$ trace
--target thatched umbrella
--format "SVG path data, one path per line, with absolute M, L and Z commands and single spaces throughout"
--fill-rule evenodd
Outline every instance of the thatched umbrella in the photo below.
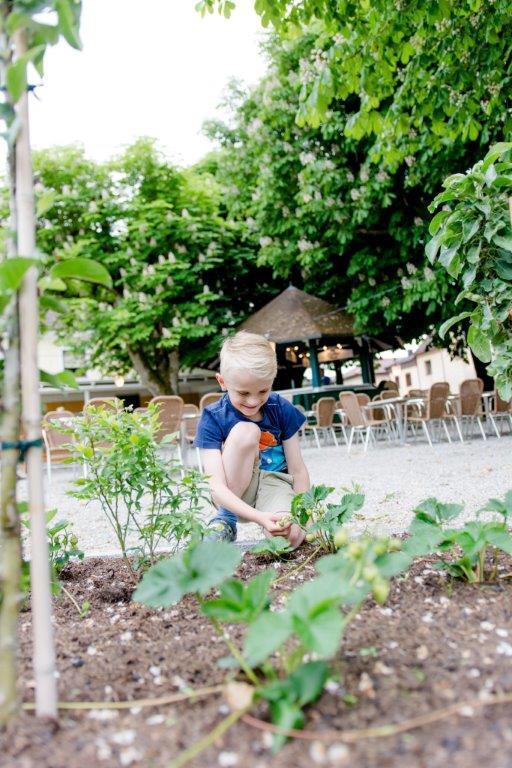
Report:
M 240 325 L 239 329 L 261 334 L 277 345 L 304 343 L 309 349 L 313 386 L 320 386 L 318 351 L 324 346 L 343 343 L 353 350 L 353 355 L 361 358 L 363 381 L 372 384 L 374 377 L 371 355 L 372 347 L 377 351 L 392 347 L 383 342 L 370 340 L 365 336 L 355 336 L 353 318 L 349 313 L 336 308 L 328 302 L 291 285 Z M 348 354 L 340 355 L 345 360 Z

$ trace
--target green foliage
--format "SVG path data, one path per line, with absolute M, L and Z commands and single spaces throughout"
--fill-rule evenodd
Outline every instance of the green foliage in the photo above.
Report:
M 271 605 L 268 596 L 268 589 L 274 577 L 273 571 L 263 571 L 246 584 L 234 579 L 225 581 L 220 588 L 220 593 L 218 598 L 210 600 L 202 605 L 202 610 L 204 614 L 219 621 L 229 623 L 249 623 L 255 620 L 260 613 Z
M 231 217 L 244 223 L 258 256 L 258 264 L 271 267 L 276 277 L 290 279 L 296 285 L 339 306 L 345 306 L 354 315 L 356 332 L 380 335 L 395 333 L 407 341 L 437 329 L 457 297 L 453 279 L 440 264 L 432 268 L 423 252 L 427 234 L 428 204 L 448 173 L 473 164 L 479 156 L 475 141 L 461 135 L 438 145 L 438 137 L 425 125 L 413 127 L 414 141 L 404 134 L 403 145 L 392 143 L 400 157 L 391 165 L 376 159 L 380 137 L 371 130 L 360 136 L 346 135 L 346 127 L 359 103 L 355 97 L 335 98 L 319 126 L 295 124 L 301 89 L 318 63 L 314 29 L 283 42 L 272 38 L 266 45 L 270 71 L 256 88 L 246 93 L 236 83 L 228 95 L 229 123 L 211 122 L 206 125 L 207 134 L 221 145 L 220 152 L 209 159 L 224 190 L 224 200 Z M 482 144 L 501 137 L 506 108 L 499 99 L 494 106 L 500 117 L 481 116 Z M 371 34 L 366 45 L 381 45 Z M 448 340 L 457 347 L 459 335 Z
M 512 518 L 512 491 L 508 491 L 503 501 L 492 498 L 477 515 L 477 519 L 455 528 L 448 528 L 444 525 L 449 522 L 456 522 L 462 511 L 462 504 L 444 504 L 432 498 L 428 499 L 421 503 L 415 511 L 415 517 L 409 529 L 410 539 L 404 543 L 404 551 L 410 555 L 422 555 L 436 552 L 440 557 L 439 567 L 448 572 L 451 576 L 472 582 L 494 581 L 497 577 L 497 559 L 500 551 L 512 554 L 512 536 L 509 531 L 508 527 Z M 498 520 L 485 521 L 479 520 L 480 512 L 493 512 L 499 516 Z M 487 554 L 491 556 L 491 570 L 487 568 Z
M 40 200 L 52 192 L 55 203 L 42 215 L 37 244 L 46 257 L 51 278 L 71 277 L 75 266 L 87 258 L 101 265 L 100 287 L 75 283 L 73 292 L 62 297 L 58 281 L 46 289 L 61 303 L 63 310 L 57 329 L 68 348 L 84 361 L 84 367 L 94 367 L 107 372 L 127 373 L 134 369 L 156 395 L 176 391 L 179 366 L 200 366 L 217 355 L 220 340 L 250 312 L 250 302 L 270 295 L 268 270 L 262 270 L 258 281 L 253 281 L 254 248 L 243 225 L 225 214 L 222 188 L 206 169 L 182 170 L 172 166 L 150 139 L 140 139 L 112 162 L 96 163 L 87 159 L 82 150 L 70 147 L 35 153 L 34 162 Z
M 352 543 L 337 553 L 320 559 L 317 564 L 319 575 L 293 591 L 283 609 L 275 610 L 271 600 L 270 591 L 275 574 L 271 571 L 263 571 L 246 584 L 236 579 L 228 578 L 241 559 L 241 553 L 235 546 L 226 542 L 208 542 L 196 543 L 169 559 L 160 561 L 145 573 L 134 595 L 134 600 L 153 607 L 172 605 L 188 593 L 196 594 L 203 613 L 211 619 L 217 632 L 224 638 L 235 659 L 255 687 L 254 698 L 268 700 L 272 722 L 286 728 L 300 728 L 304 722 L 303 707 L 317 699 L 323 689 L 330 672 L 326 661 L 336 653 L 344 631 L 367 595 L 372 592 L 379 602 L 385 602 L 389 588 L 388 581 L 379 569 L 389 554 L 398 554 L 392 540 L 372 540 L 368 537 Z M 220 625 L 235 623 L 247 625 L 242 654 L 233 644 Z M 219 587 L 219 594 L 205 601 L 203 596 L 214 587 Z M 285 740 L 278 736 L 274 741 L 274 749 L 278 750 Z M 306 660 L 306 654 L 315 654 L 316 660 L 312 662 Z M 318 489 L 313 495 L 319 502 L 322 492 Z
M 259 691 L 259 696 L 269 702 L 271 717 L 274 724 L 286 729 L 300 729 L 304 723 L 303 707 L 315 701 L 321 695 L 330 673 L 327 663 L 320 661 L 314 661 L 303 664 L 295 669 L 292 673 L 282 680 L 273 681 Z M 273 752 L 277 752 L 286 741 L 286 737 L 281 735 L 273 735 Z
M 115 533 L 124 557 L 136 555 L 135 568 L 139 569 L 155 562 L 158 548 L 164 546 L 173 552 L 190 541 L 199 539 L 204 529 L 201 514 L 201 504 L 209 499 L 204 478 L 194 470 L 187 470 L 183 477 L 179 476 L 180 467 L 176 461 L 164 455 L 165 439 L 159 447 L 155 439 L 160 423 L 157 409 L 149 408 L 147 414 L 126 411 L 118 400 L 115 409 L 89 407 L 81 419 L 73 420 L 73 426 L 61 428 L 74 436 L 69 446 L 74 459 L 84 464 L 88 476 L 75 481 L 75 490 L 70 492 L 74 497 L 86 502 L 97 501 Z M 129 550 L 127 538 L 131 532 L 137 535 L 137 546 Z
M 133 595 L 135 601 L 154 607 L 167 607 L 176 603 L 187 593 L 205 594 L 230 576 L 241 560 L 241 553 L 237 546 L 227 542 L 206 542 L 202 541 L 193 545 L 170 558 L 161 560 L 146 571 Z
M 291 514 L 293 521 L 307 531 L 308 540 L 316 540 L 325 552 L 336 552 L 335 536 L 338 529 L 350 519 L 353 513 L 360 509 L 364 503 L 364 497 L 360 488 L 356 487 L 343 495 L 338 504 L 324 503 L 334 488 L 321 485 L 313 486 L 309 491 L 296 495 L 292 501 Z
M 55 594 L 59 593 L 61 588 L 59 578 L 61 572 L 72 559 L 83 560 L 84 552 L 78 548 L 78 539 L 72 530 L 72 523 L 65 519 L 53 522 L 57 514 L 57 509 L 53 509 L 46 512 L 46 525 L 52 588 Z M 30 564 L 28 560 L 22 560 L 22 592 L 28 592 L 30 588 Z M 21 524 L 30 531 L 30 520 L 27 503 L 23 502 L 18 504 Z
M 279 536 L 271 536 L 273 537 L 268 537 L 256 543 L 251 549 L 251 553 L 257 555 L 272 556 L 279 558 L 286 554 L 288 554 L 293 550 L 287 538 Z
M 446 321 L 440 330 L 440 334 L 469 317 L 467 340 L 474 354 L 485 363 L 490 363 L 487 369 L 490 376 L 494 377 L 501 396 L 506 400 L 512 399 L 512 209 L 508 207 L 512 191 L 512 143 L 503 143 L 493 146 L 484 158 L 464 174 L 456 174 L 447 178 L 442 186 L 446 189 L 435 198 L 430 207 L 431 212 L 443 206 L 433 218 L 429 228 L 432 237 L 425 249 L 431 262 L 438 261 L 462 288 L 456 301 L 470 302 L 475 308 L 465 311 Z

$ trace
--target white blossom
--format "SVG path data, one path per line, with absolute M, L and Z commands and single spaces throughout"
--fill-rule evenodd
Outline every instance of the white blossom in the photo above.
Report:
M 271 245 L 273 241 L 271 237 L 267 236 L 262 236 L 259 240 L 259 246 L 263 248 Z

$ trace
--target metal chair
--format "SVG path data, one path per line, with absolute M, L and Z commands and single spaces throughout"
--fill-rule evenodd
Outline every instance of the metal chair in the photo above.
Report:
M 459 386 L 458 415 L 460 417 L 463 427 L 466 422 L 468 427 L 466 434 L 467 437 L 470 429 L 476 421 L 483 439 L 487 439 L 482 421 L 483 412 L 482 407 L 482 395 L 484 387 L 484 383 L 480 378 L 464 380 Z
M 71 457 L 72 453 L 67 446 L 75 442 L 74 434 L 68 433 L 64 433 L 58 427 L 70 426 L 74 415 L 71 411 L 63 410 L 55 410 L 47 412 L 43 419 L 42 430 L 42 434 L 45 447 L 48 484 L 51 485 L 52 477 L 52 462 L 54 459 L 58 461 L 67 459 Z
M 488 415 L 497 437 L 501 438 L 502 435 L 498 429 L 497 421 L 503 420 L 508 423 L 512 432 L 512 417 L 511 413 L 512 405 L 512 400 L 508 402 L 502 399 L 497 391 L 495 391 L 492 398 L 491 405 Z
M 181 449 L 179 444 L 181 428 L 181 420 L 184 404 L 184 400 L 179 396 L 172 395 L 168 396 L 158 396 L 154 397 L 150 400 L 150 404 L 157 407 L 159 416 L 160 426 L 155 435 L 155 439 L 158 443 L 165 437 L 169 435 L 175 436 L 175 439 L 167 445 L 176 445 L 180 460 L 182 460 Z
M 362 441 L 364 436 L 364 451 L 367 451 L 370 439 L 374 439 L 373 431 L 383 430 L 387 433 L 388 439 L 391 439 L 391 433 L 389 423 L 385 420 L 379 420 L 371 417 L 367 414 L 372 412 L 376 405 L 369 402 L 364 406 L 361 406 L 358 398 L 354 392 L 345 392 L 340 394 L 340 402 L 347 419 L 347 424 L 349 429 L 348 452 L 350 452 L 354 437 L 360 435 Z
M 409 408 L 406 409 L 406 413 L 405 436 L 407 433 L 407 424 L 417 425 L 421 424 L 423 430 L 427 438 L 429 445 L 433 448 L 432 439 L 429 430 L 429 426 L 442 425 L 446 434 L 449 443 L 452 442 L 447 423 L 449 421 L 455 424 L 461 442 L 463 442 L 463 438 L 458 419 L 456 414 L 448 411 L 448 397 L 450 393 L 449 384 L 446 382 L 436 382 L 430 388 L 426 401 L 423 403 L 408 403 L 407 405 L 413 408 L 413 413 L 409 413 Z
M 182 414 L 182 436 L 188 448 L 193 446 L 193 444 L 196 434 L 200 418 L 200 414 L 199 407 L 194 404 L 184 404 Z M 199 471 L 203 472 L 203 468 L 201 458 L 201 453 L 199 448 L 195 448 Z
M 203 395 L 200 400 L 199 407 L 199 411 L 202 412 L 207 406 L 212 404 L 216 402 L 221 399 L 224 393 L 222 392 L 211 392 Z
M 315 402 L 313 407 L 315 418 L 315 422 L 310 424 L 304 423 L 304 433 L 312 431 L 318 448 L 320 448 L 319 432 L 326 436 L 330 434 L 332 437 L 335 445 L 338 446 L 335 430 L 333 426 L 333 419 L 336 408 L 336 400 L 332 397 L 321 397 Z

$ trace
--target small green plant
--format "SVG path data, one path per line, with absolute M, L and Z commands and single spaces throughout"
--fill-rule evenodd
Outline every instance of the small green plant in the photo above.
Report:
M 271 537 L 267 537 L 261 541 L 257 542 L 250 550 L 251 554 L 280 558 L 284 555 L 288 554 L 293 551 L 293 550 L 287 538 L 280 536 L 275 536 Z
M 53 522 L 57 514 L 57 509 L 51 509 L 46 514 L 46 523 L 49 552 L 52 587 L 55 594 L 59 593 L 61 589 L 59 578 L 60 574 L 71 559 L 83 560 L 84 552 L 78 548 L 78 538 L 72 530 L 72 524 L 67 520 L 60 520 Z M 29 561 L 24 559 L 22 563 L 22 589 L 25 594 L 30 590 L 30 572 Z M 18 504 L 21 523 L 26 529 L 30 530 L 30 519 L 28 513 L 28 505 L 24 502 Z
M 503 501 L 493 498 L 477 514 L 477 519 L 470 521 L 459 527 L 447 527 L 447 523 L 455 523 L 463 510 L 462 504 L 444 504 L 432 497 L 424 501 L 415 509 L 415 517 L 409 529 L 410 538 L 404 545 L 404 550 L 413 555 L 421 555 L 434 552 L 440 556 L 439 568 L 447 571 L 452 577 L 462 579 L 471 583 L 497 580 L 498 572 L 498 559 L 500 550 L 512 555 L 512 537 L 508 529 L 512 514 L 512 491 L 508 491 Z M 499 518 L 489 521 L 480 520 L 481 512 L 494 512 Z
M 132 570 L 137 571 L 154 563 L 158 556 L 158 550 L 163 547 L 173 552 L 192 540 L 200 539 L 204 530 L 201 512 L 204 505 L 209 499 L 209 492 L 203 476 L 191 468 L 182 476 L 180 463 L 165 454 L 165 447 L 172 437 L 156 443 L 155 436 L 159 428 L 158 410 L 150 407 L 147 413 L 136 413 L 124 409 L 118 400 L 115 409 L 101 407 L 88 409 L 81 420 L 76 420 L 71 428 L 63 428 L 73 434 L 74 440 L 69 446 L 75 460 L 79 460 L 85 467 L 87 476 L 75 481 L 75 489 L 69 494 L 86 502 L 97 501 L 114 531 L 123 555 Z M 129 534 L 135 535 L 137 542 L 133 548 L 129 546 Z
M 296 495 L 292 501 L 291 516 L 292 520 L 306 531 L 307 540 L 316 542 L 322 551 L 333 553 L 337 549 L 334 539 L 337 530 L 348 521 L 352 515 L 364 505 L 364 496 L 359 486 L 355 486 L 350 491 L 348 488 L 337 504 L 326 502 L 327 497 L 334 491 L 333 487 L 319 485 L 312 487 L 309 491 Z
M 273 604 L 271 590 L 275 575 L 273 569 L 263 571 L 246 583 L 231 577 L 231 573 L 241 560 L 241 553 L 235 546 L 224 542 L 203 542 L 191 545 L 187 550 L 156 564 L 145 573 L 134 594 L 134 600 L 153 607 L 167 607 L 176 603 L 186 594 L 194 594 L 202 611 L 212 622 L 216 630 L 226 643 L 236 664 L 242 669 L 253 688 L 250 701 L 264 700 L 268 702 L 272 721 L 283 728 L 301 727 L 304 721 L 303 708 L 318 698 L 332 673 L 328 663 L 339 647 L 343 633 L 369 593 L 380 603 L 385 602 L 390 587 L 384 571 L 395 573 L 400 569 L 389 558 L 399 554 L 389 539 L 371 539 L 367 537 L 346 544 L 335 554 L 317 560 L 317 576 L 294 590 L 281 610 Z M 223 626 L 231 624 L 245 625 L 245 634 L 242 651 L 233 643 Z M 281 736 L 274 736 L 274 749 L 278 749 L 286 739 Z M 215 586 L 219 592 L 208 600 L 205 596 Z

